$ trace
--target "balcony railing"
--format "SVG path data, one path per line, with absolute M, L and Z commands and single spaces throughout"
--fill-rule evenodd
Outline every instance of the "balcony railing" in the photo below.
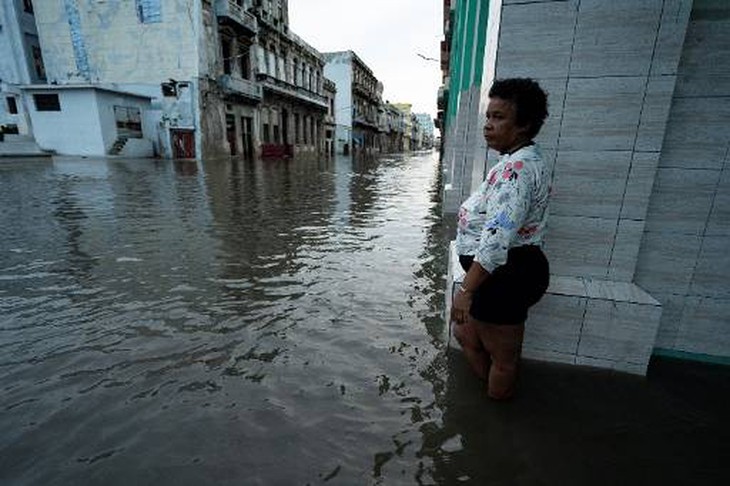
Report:
M 354 115 L 353 123 L 368 127 L 372 129 L 379 129 L 377 122 L 371 117 L 360 115 Z
M 258 101 L 262 100 L 262 88 L 259 84 L 252 81 L 236 77 L 227 74 L 219 77 L 218 82 L 225 93 L 243 96 Z
M 216 10 L 216 16 L 226 18 L 236 23 L 254 35 L 258 33 L 258 27 L 256 17 L 246 11 L 243 7 L 238 5 L 234 0 L 216 0 L 215 6 Z
M 303 101 L 313 104 L 322 109 L 327 110 L 329 106 L 328 101 L 326 97 L 310 91 L 306 89 L 275 78 L 265 73 L 257 73 L 257 80 L 263 83 L 264 88 L 270 89 L 278 93 Z

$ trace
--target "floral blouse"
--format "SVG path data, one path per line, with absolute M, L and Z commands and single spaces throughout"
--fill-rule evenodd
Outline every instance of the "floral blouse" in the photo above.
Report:
M 472 255 L 481 266 L 489 272 L 506 263 L 508 249 L 525 245 L 542 245 L 546 224 L 550 177 L 539 148 L 534 144 L 522 148 L 511 154 L 503 155 L 495 166 L 490 170 L 486 179 L 472 195 L 461 205 L 458 215 L 458 225 L 456 243 L 456 247 L 458 255 Z

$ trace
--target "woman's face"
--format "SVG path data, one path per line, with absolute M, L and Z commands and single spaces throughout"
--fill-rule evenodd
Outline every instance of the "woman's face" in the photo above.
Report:
M 501 153 L 511 152 L 515 148 L 529 140 L 526 134 L 527 127 L 518 126 L 516 120 L 516 107 L 513 102 L 499 98 L 490 98 L 486 114 L 486 123 L 484 127 L 484 136 L 489 147 Z

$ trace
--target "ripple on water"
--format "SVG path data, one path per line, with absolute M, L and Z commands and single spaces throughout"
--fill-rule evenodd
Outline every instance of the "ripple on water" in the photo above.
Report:
M 169 484 L 202 484 L 214 477 L 246 477 L 252 483 L 276 484 L 396 482 L 428 473 L 431 461 L 420 453 L 424 425 L 440 420 L 436 404 L 441 347 L 428 330 L 441 299 L 441 273 L 423 269 L 439 262 L 428 256 L 435 204 L 427 188 L 435 183 L 438 167 L 435 156 L 353 161 L 347 159 L 246 162 L 231 160 L 186 166 L 166 161 L 76 161 L 40 168 L 45 177 L 17 176 L 14 184 L 43 204 L 15 209 L 13 221 L 22 221 L 12 236 L 0 235 L 0 252 L 12 258 L 0 270 L 0 387 L 3 391 L 0 446 L 11 465 L 1 473 L 9 482 L 74 484 L 94 478 L 124 477 L 129 483 L 148 483 L 163 476 Z M 2 207 L 13 204 L 12 194 L 0 194 Z

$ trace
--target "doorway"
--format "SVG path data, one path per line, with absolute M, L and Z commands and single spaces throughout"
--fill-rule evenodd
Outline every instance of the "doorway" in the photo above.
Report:
M 234 115 L 226 114 L 226 136 L 230 149 L 230 155 L 237 155 L 237 140 L 235 126 L 235 119 Z
M 241 125 L 242 143 L 243 157 L 247 160 L 253 160 L 253 117 L 241 117 Z
M 178 129 L 171 129 L 171 140 L 173 155 L 174 158 L 190 159 L 194 159 L 196 154 L 195 143 L 194 130 Z

